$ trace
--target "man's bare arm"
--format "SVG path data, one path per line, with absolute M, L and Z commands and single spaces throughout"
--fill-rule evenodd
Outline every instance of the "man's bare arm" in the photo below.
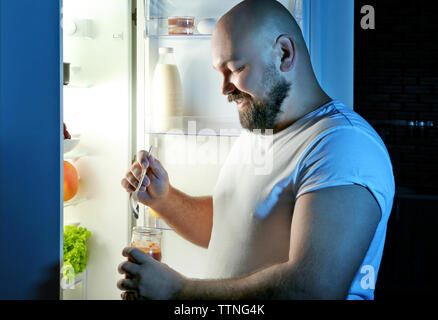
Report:
M 153 208 L 166 222 L 170 226 L 180 235 L 187 240 L 202 247 L 207 248 L 209 244 L 212 229 L 213 209 L 213 202 L 211 196 L 199 197 L 192 197 L 185 194 L 177 189 L 170 186 L 169 192 L 166 200 L 154 206 Z
M 375 199 L 368 190 L 360 186 L 351 185 L 323 189 L 303 195 L 296 202 L 292 220 L 289 261 L 285 263 L 274 265 L 245 277 L 236 279 L 218 280 L 186 280 L 176 299 L 345 299 L 352 281 L 368 249 L 380 219 L 380 209 Z

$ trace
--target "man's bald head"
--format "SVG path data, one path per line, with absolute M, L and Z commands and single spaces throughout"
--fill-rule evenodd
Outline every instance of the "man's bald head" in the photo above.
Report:
M 275 0 L 245 0 L 234 7 L 219 20 L 214 30 L 211 43 L 213 67 L 223 75 L 222 94 L 227 95 L 230 102 L 236 102 L 242 126 L 248 129 L 269 129 L 280 130 L 304 113 L 315 101 L 319 101 L 324 95 L 317 81 L 312 68 L 307 48 L 300 29 L 294 18 L 286 8 Z
M 300 28 L 291 14 L 282 4 L 274 0 L 245 0 L 236 5 L 223 16 L 218 22 L 213 35 L 213 39 L 219 33 L 225 33 L 233 42 L 238 41 L 245 41 L 249 38 L 258 42 L 263 45 L 274 44 L 278 36 L 286 34 L 290 36 L 295 42 L 298 48 L 296 49 L 301 49 L 305 44 Z

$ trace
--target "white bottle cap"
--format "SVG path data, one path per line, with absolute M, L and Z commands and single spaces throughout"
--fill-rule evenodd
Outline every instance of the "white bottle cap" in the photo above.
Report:
M 173 48 L 169 47 L 160 47 L 159 50 L 159 54 L 168 53 L 173 53 Z

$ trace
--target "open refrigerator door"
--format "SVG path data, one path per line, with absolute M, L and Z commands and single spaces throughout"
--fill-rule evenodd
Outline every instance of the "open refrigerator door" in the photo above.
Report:
M 64 154 L 64 161 L 68 162 L 76 169 L 78 176 L 78 187 L 72 198 L 67 201 L 64 193 L 64 228 L 71 224 L 79 224 L 92 233 L 86 242 L 88 258 L 84 275 L 80 270 L 72 270 L 77 273 L 72 286 L 61 281 L 63 299 L 120 299 L 120 293 L 115 284 L 120 278 L 116 268 L 123 258 L 121 252 L 129 242 L 129 225 L 128 194 L 120 187 L 120 182 L 131 164 L 132 134 L 132 113 L 132 32 L 131 1 L 119 0 L 63 0 L 63 61 L 71 64 L 68 84 L 64 85 L 64 122 L 71 136 L 81 139 L 79 144 Z M 66 179 L 64 175 L 64 192 L 66 191 Z

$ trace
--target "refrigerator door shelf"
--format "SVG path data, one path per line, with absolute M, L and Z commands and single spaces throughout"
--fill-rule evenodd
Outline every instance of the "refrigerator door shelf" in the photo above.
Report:
M 73 138 L 68 139 L 64 139 L 63 143 L 64 145 L 64 154 L 67 153 L 71 152 L 79 143 L 80 141 L 80 139 L 72 137 Z
M 64 154 L 64 160 L 76 160 L 80 158 L 84 157 L 88 155 L 88 153 L 84 152 L 73 152 L 74 151 Z
M 88 198 L 84 197 L 85 198 L 80 198 L 76 200 L 72 200 L 70 201 L 64 202 L 64 209 L 65 207 L 74 206 L 84 202 L 88 200 Z
M 71 83 L 71 82 L 67 85 L 65 85 L 65 88 L 88 88 L 92 87 L 92 85 L 88 83 Z
M 72 283 L 68 283 L 61 275 L 61 281 L 60 285 L 62 290 L 62 300 L 87 300 L 88 268 L 87 268 L 80 274 L 76 275 Z
M 75 289 L 75 286 L 84 281 L 86 281 L 87 277 L 87 270 L 86 268 L 83 272 L 77 275 L 75 275 L 74 281 L 71 282 L 73 283 L 68 283 L 66 280 L 62 278 L 61 283 L 61 288 L 64 290 L 71 290 Z

